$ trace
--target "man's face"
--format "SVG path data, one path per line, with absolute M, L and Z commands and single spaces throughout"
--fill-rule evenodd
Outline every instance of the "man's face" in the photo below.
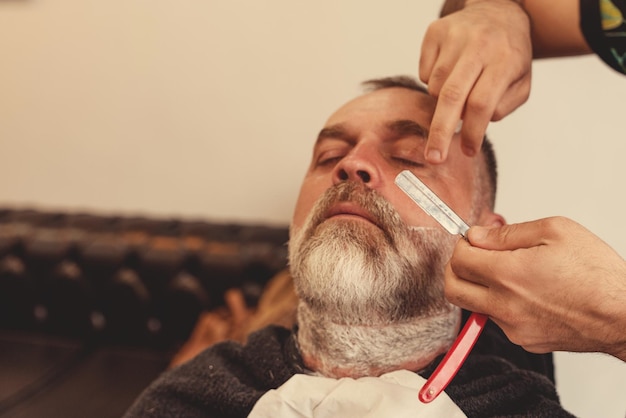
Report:
M 408 169 L 416 175 L 467 221 L 477 222 L 472 213 L 473 191 L 475 187 L 476 161 L 462 154 L 458 143 L 451 146 L 449 156 L 445 163 L 440 165 L 429 165 L 424 158 L 424 148 L 435 105 L 434 99 L 423 93 L 401 88 L 388 88 L 368 93 L 349 102 L 331 116 L 320 133 L 314 148 L 312 161 L 303 182 L 292 221 L 292 232 L 301 228 L 316 202 L 327 189 L 346 180 L 359 182 L 378 193 L 395 208 L 404 222 L 410 226 L 436 226 L 436 222 L 416 206 L 393 182 L 400 171 Z M 338 222 L 349 219 L 367 224 L 372 228 L 377 228 L 358 207 L 346 205 L 333 212 L 325 222 Z M 459 142 L 456 134 L 453 142 Z
M 290 246 L 290 264 L 297 291 L 302 301 L 319 316 L 336 323 L 369 325 L 413 321 L 419 318 L 445 315 L 454 323 L 455 312 L 443 297 L 443 271 L 456 238 L 449 235 L 407 197 L 393 182 L 400 171 L 408 169 L 419 177 L 466 219 L 471 222 L 476 221 L 472 208 L 476 171 L 476 161 L 463 155 L 458 145 L 453 146 L 446 164 L 432 166 L 423 161 L 424 147 L 435 103 L 427 94 L 401 88 L 389 88 L 366 94 L 348 103 L 331 116 L 322 130 L 315 145 L 312 162 L 304 180 L 292 223 Z
M 482 155 L 472 159 L 462 154 L 456 136 L 445 163 L 434 166 L 424 162 L 423 154 L 435 102 L 427 94 L 401 88 L 389 88 L 366 94 L 346 104 L 330 117 L 318 137 L 309 169 L 306 174 L 297 203 L 290 231 L 289 254 L 290 268 L 299 300 L 298 319 L 300 326 L 298 337 L 305 364 L 331 377 L 377 375 L 400 367 L 415 370 L 425 366 L 453 343 L 460 321 L 459 310 L 444 299 L 443 278 L 445 265 L 458 238 L 449 234 L 410 200 L 394 183 L 396 175 L 406 168 L 419 177 L 468 222 L 485 224 L 493 221 L 491 210 L 475 210 L 477 198 L 477 168 L 482 162 Z

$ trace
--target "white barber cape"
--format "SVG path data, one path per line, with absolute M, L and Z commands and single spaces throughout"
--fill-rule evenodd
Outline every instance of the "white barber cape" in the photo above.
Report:
M 432 402 L 425 404 L 418 399 L 418 393 L 426 380 L 417 374 L 406 370 L 398 370 L 378 377 L 348 378 L 337 379 L 311 375 L 296 374 L 277 389 L 269 391 L 258 400 L 250 414 L 249 418 L 312 418 L 339 417 L 344 418 L 397 417 L 460 418 L 466 416 L 444 391 Z

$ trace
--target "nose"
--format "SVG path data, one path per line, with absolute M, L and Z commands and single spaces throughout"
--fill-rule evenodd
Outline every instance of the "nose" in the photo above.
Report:
M 333 179 L 334 184 L 345 181 L 356 181 L 361 182 L 372 188 L 376 187 L 381 180 L 379 163 L 375 151 L 357 147 L 353 149 L 350 153 L 340 160 L 334 168 Z
M 359 179 L 365 183 L 367 183 L 371 180 L 371 176 L 370 175 L 367 171 L 363 170 L 356 170 L 356 175 Z M 348 173 L 345 169 L 343 169 L 339 171 L 339 177 L 341 181 L 345 181 L 349 180 L 351 176 Z

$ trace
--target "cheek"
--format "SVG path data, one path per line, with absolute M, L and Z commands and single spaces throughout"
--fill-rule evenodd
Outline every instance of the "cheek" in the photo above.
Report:
M 413 227 L 437 227 L 438 223 L 434 219 L 421 209 L 418 205 L 411 201 L 410 200 L 410 204 L 400 207 L 396 207 L 402 219 L 408 226 Z
M 295 206 L 293 217 L 292 216 L 291 228 L 301 228 L 316 202 L 319 198 L 329 186 L 327 186 L 321 182 L 308 178 L 306 178 L 303 183 Z
M 405 224 L 409 226 L 435 226 L 438 224 L 416 204 L 401 190 L 394 184 L 384 190 L 379 190 L 379 193 L 391 204 Z
M 450 187 L 441 197 L 447 205 L 465 221 L 469 222 L 472 214 L 473 198 L 473 191 L 475 186 L 471 183 L 471 179 L 469 176 L 465 178 L 457 180 L 453 183 L 454 187 Z
M 430 227 L 439 228 L 439 223 L 408 197 L 404 192 L 400 191 L 401 194 L 395 194 L 388 199 L 398 212 L 401 218 L 408 226 L 417 227 Z M 470 200 L 466 195 L 465 191 L 457 188 L 453 189 L 441 184 L 436 184 L 434 181 L 424 182 L 432 190 L 454 211 L 464 219 L 470 212 Z

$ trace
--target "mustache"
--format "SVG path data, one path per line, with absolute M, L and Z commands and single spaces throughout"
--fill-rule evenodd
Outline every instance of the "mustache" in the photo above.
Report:
M 316 203 L 312 211 L 312 217 L 309 223 L 309 230 L 305 232 L 307 236 L 312 235 L 316 228 L 327 219 L 332 208 L 339 203 L 349 202 L 354 204 L 366 212 L 370 221 L 380 228 L 391 243 L 395 242 L 394 235 L 400 230 L 408 230 L 408 226 L 402 221 L 399 214 L 393 206 L 381 195 L 376 191 L 366 186 L 359 182 L 351 181 L 345 181 L 337 184 L 326 190 Z

